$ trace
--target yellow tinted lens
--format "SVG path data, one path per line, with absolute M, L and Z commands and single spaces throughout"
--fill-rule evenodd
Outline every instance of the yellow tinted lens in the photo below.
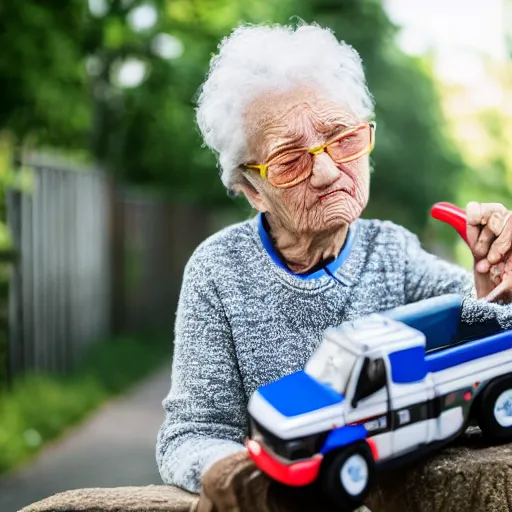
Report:
M 371 149 L 371 129 L 369 125 L 365 125 L 344 136 L 330 145 L 328 148 L 328 153 L 335 162 L 344 162 L 361 156 Z
M 305 179 L 311 174 L 314 156 L 306 152 L 296 152 L 298 153 L 287 154 L 281 161 L 268 165 L 268 179 L 273 186 L 280 188 L 284 188 L 293 186 L 299 183 Z

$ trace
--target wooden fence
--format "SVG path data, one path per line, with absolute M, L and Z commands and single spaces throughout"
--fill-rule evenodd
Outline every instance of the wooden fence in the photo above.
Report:
M 118 220 L 117 229 L 123 229 L 123 235 L 117 239 L 122 240 L 114 250 L 118 255 L 119 261 L 113 263 L 113 272 L 124 270 L 124 275 L 115 279 L 121 288 L 117 290 L 114 306 L 118 313 L 115 323 L 117 332 L 141 332 L 155 330 L 168 333 L 170 340 L 184 266 L 195 247 L 214 230 L 212 214 L 203 208 L 188 204 L 171 203 L 155 196 L 122 192 L 118 192 L 117 200 Z
M 9 374 L 17 374 L 30 370 L 54 373 L 69 370 L 89 345 L 114 334 L 155 331 L 167 333 L 170 343 L 184 265 L 195 247 L 211 233 L 232 220 L 214 215 L 202 207 L 185 204 L 170 203 L 160 198 L 114 186 L 111 180 L 101 172 L 33 162 L 29 163 L 34 173 L 34 188 L 31 194 L 9 192 L 7 199 L 7 216 L 19 260 L 14 267 L 10 285 L 9 342 Z
M 11 282 L 9 335 L 10 341 L 9 357 L 11 374 L 29 370 L 52 372 L 65 371 L 75 362 L 89 344 L 108 335 L 110 318 L 109 259 L 108 189 L 106 176 L 99 172 L 66 169 L 53 166 L 31 164 L 34 174 L 34 188 L 31 194 L 9 192 L 7 199 L 7 214 L 14 244 L 19 254 L 19 260 L 14 270 Z

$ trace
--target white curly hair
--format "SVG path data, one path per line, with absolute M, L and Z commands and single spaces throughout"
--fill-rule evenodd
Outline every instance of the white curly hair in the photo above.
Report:
M 337 39 L 332 31 L 314 24 L 300 23 L 297 27 L 276 25 L 241 25 L 219 43 L 219 52 L 212 57 L 207 78 L 200 88 L 196 112 L 198 125 L 206 145 L 218 156 L 223 184 L 230 190 L 240 181 L 240 168 L 246 144 L 243 116 L 248 103 L 264 91 L 281 91 L 291 89 L 303 83 L 317 87 L 335 101 L 339 101 L 346 109 L 360 119 L 370 119 L 373 115 L 373 99 L 368 90 L 360 56 L 351 46 Z

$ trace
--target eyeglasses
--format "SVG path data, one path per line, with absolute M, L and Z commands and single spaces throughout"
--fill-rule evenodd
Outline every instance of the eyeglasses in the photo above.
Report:
M 309 178 L 313 174 L 314 160 L 316 155 L 326 152 L 336 164 L 347 163 L 370 153 L 374 146 L 376 124 L 371 122 L 348 128 L 326 144 L 315 148 L 294 150 L 283 153 L 270 160 L 267 164 L 260 165 L 252 164 L 244 165 L 245 168 L 258 170 L 262 179 L 267 179 L 275 188 L 290 188 Z

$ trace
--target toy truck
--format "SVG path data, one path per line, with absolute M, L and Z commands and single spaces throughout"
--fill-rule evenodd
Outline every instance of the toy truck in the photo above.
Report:
M 325 332 L 323 339 L 304 369 L 258 389 L 250 399 L 248 408 L 251 421 L 251 432 L 246 444 L 249 454 L 260 469 L 275 480 L 289 486 L 315 485 L 342 509 L 353 510 L 362 504 L 378 471 L 401 464 L 443 446 L 464 432 L 470 422 L 476 422 L 484 434 L 496 439 L 512 438 L 512 332 L 491 323 L 468 327 L 460 322 L 462 297 L 456 294 L 432 298 L 344 323 Z M 465 231 L 459 214 L 459 233 L 464 237 Z
M 260 388 L 250 399 L 251 439 L 247 441 L 248 451 L 258 467 L 272 478 L 286 485 L 299 486 L 318 483 L 331 499 L 351 510 L 361 505 L 368 492 L 376 471 L 402 463 L 442 446 L 463 432 L 474 419 L 485 434 L 498 438 L 512 437 L 512 331 L 498 330 L 483 337 L 460 338 L 459 331 L 460 296 L 447 295 L 400 307 L 383 314 L 374 314 L 327 330 L 322 341 L 304 369 Z

